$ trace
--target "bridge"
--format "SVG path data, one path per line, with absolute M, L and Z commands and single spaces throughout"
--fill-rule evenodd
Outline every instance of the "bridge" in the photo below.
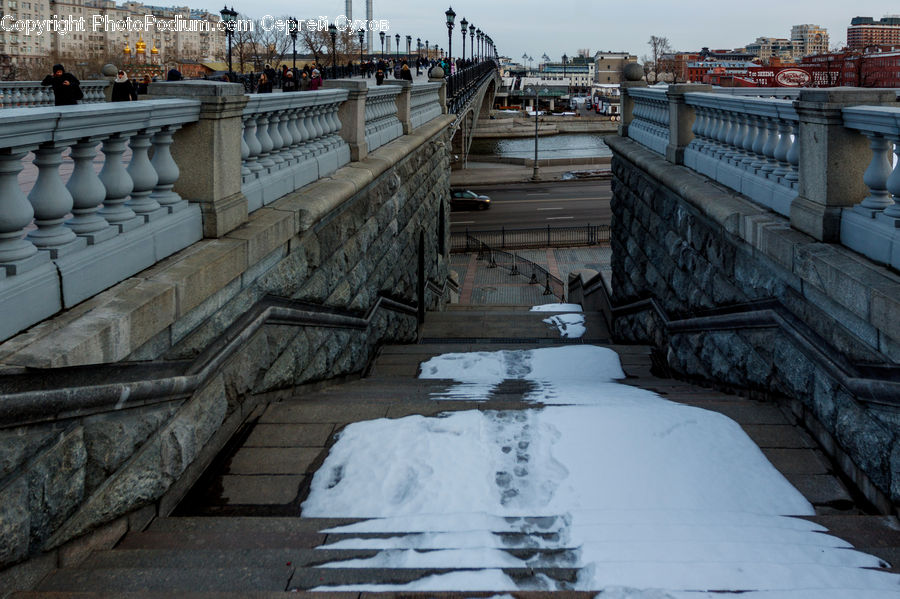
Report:
M 0 561 L 4 581 L 43 577 L 160 520 L 135 543 L 176 542 L 165 520 L 242 426 L 271 418 L 270 405 L 299 393 L 327 413 L 330 399 L 321 382 L 350 380 L 371 364 L 377 346 L 415 342 L 427 311 L 441 310 L 456 291 L 450 273 L 447 216 L 448 166 L 496 85 L 496 75 L 486 71 L 450 87 L 446 81 L 367 88 L 363 83 L 334 81 L 319 93 L 247 97 L 233 84 L 165 83 L 152 87 L 155 99 L 112 111 L 110 106 L 16 109 L 1 112 L 0 193 L 3 319 L 0 510 Z M 745 407 L 755 402 L 726 395 L 730 390 L 780 407 L 749 426 L 803 427 L 841 471 L 800 477 L 828 510 L 852 502 L 870 513 L 895 514 L 900 492 L 897 440 L 898 297 L 895 215 L 900 180 L 890 155 L 898 143 L 897 93 L 866 90 L 803 90 L 793 99 L 776 98 L 772 89 L 743 96 L 692 85 L 653 89 L 633 81 L 625 86 L 620 136 L 608 140 L 613 152 L 612 281 L 586 274 L 569 280 L 569 295 L 593 313 L 603 339 L 643 346 L 623 352 L 643 378 L 664 371 L 687 381 L 672 385 L 697 396 L 689 381 L 716 387 L 714 403 Z M 35 151 L 36 180 L 27 198 L 16 179 L 28 151 Z M 396 399 L 397 390 L 360 380 L 348 392 Z M 415 350 L 398 349 L 378 364 L 415 369 Z M 69 148 L 74 164 L 66 185 L 60 176 L 61 155 Z M 202 543 L 215 539 L 227 523 L 207 521 Z M 817 485 L 852 487 L 853 497 L 833 494 Z M 404 410 L 393 403 L 378 416 Z M 453 329 L 452 318 L 430 319 Z M 298 523 L 291 534 L 313 534 Z M 552 575 L 572 576 L 568 568 L 556 568 Z M 531 335 L 536 328 L 513 315 Z M 479 332 L 456 326 L 466 338 Z

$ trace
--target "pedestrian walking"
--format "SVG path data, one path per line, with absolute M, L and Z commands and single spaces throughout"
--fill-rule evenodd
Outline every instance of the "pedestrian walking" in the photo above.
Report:
M 137 101 L 137 93 L 134 86 L 124 70 L 119 70 L 113 84 L 111 94 L 111 102 Z

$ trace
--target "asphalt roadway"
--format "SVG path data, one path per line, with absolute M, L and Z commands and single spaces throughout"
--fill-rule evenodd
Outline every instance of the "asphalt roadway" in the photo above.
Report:
M 544 181 L 546 182 L 491 185 L 472 185 L 465 188 L 491 197 L 491 208 L 487 210 L 475 210 L 455 211 L 451 213 L 451 231 L 497 229 L 502 226 L 522 228 L 554 226 L 572 226 L 609 224 L 611 216 L 610 206 L 611 190 L 610 181 Z

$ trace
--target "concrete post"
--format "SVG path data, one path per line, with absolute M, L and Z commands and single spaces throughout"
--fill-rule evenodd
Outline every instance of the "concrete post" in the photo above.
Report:
M 441 87 L 439 91 L 439 101 L 442 108 L 442 114 L 448 114 L 447 87 L 446 80 L 442 77 L 431 77 L 430 75 L 429 80 L 430 83 L 442 83 Z M 438 69 L 442 74 L 443 70 Z
M 248 203 L 241 190 L 241 166 L 242 114 L 247 101 L 242 84 L 205 81 L 181 81 L 177 82 L 159 82 L 149 85 L 148 99 L 174 98 L 199 100 L 201 104 L 200 120 L 184 127 L 175 133 L 171 153 L 181 172 L 173 190 L 189 201 L 200 204 L 204 238 L 219 238 L 248 220 Z
M 684 164 L 684 150 L 694 137 L 692 129 L 695 119 L 695 113 L 693 107 L 686 105 L 684 95 L 688 92 L 708 92 L 712 90 L 711 85 L 683 84 L 674 84 L 668 86 L 666 94 L 669 102 L 669 143 L 666 149 L 666 160 L 675 164 Z
M 620 84 L 620 106 L 621 120 L 618 129 L 619 136 L 624 137 L 628 137 L 628 128 L 630 123 L 633 119 L 634 103 L 633 99 L 628 95 L 627 90 L 631 88 L 644 87 L 648 85 L 645 81 L 625 81 Z
M 402 125 L 404 135 L 412 133 L 411 116 L 411 90 L 412 82 L 405 80 L 391 80 L 384 83 L 403 87 L 399 95 L 396 97 L 397 115 Z
M 845 107 L 859 105 L 896 105 L 896 92 L 886 90 L 828 88 L 801 90 L 799 100 L 793 102 L 799 116 L 799 184 L 798 195 L 790 206 L 791 226 L 823 242 L 840 242 L 841 208 L 852 206 L 869 193 L 861 175 L 866 169 L 871 157 L 866 138 L 854 131 L 844 128 L 841 110 Z
M 365 109 L 368 86 L 364 80 L 328 80 L 324 82 L 324 89 L 348 89 L 348 98 L 339 108 L 338 117 L 341 123 L 340 137 L 348 144 L 351 154 L 351 160 L 355 162 L 365 159 L 368 153 L 365 131 Z

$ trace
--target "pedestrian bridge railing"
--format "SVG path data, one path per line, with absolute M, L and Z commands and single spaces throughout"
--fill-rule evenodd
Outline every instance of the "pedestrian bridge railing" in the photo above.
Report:
M 121 282 L 203 238 L 220 238 L 246 221 L 248 214 L 332 173 L 352 161 L 364 160 L 368 153 L 446 113 L 444 83 L 389 85 L 369 90 L 365 82 L 331 81 L 321 91 L 247 96 L 239 84 L 198 81 L 151 83 L 149 99 L 136 102 L 12 108 L 0 111 L 0 314 L 0 340 L 7 339 L 21 330 Z
M 53 90 L 51 86 L 43 86 L 40 81 L 2 81 L 0 85 L 0 108 L 9 108 L 43 106 L 53 106 L 55 103 Z M 107 102 L 105 90 L 111 83 L 107 80 L 85 80 L 80 82 L 80 86 L 84 94 L 81 104 Z
M 620 133 L 674 164 L 685 166 L 785 217 L 793 227 L 821 241 L 839 242 L 873 260 L 900 270 L 900 91 L 845 88 L 791 90 L 752 88 L 745 90 L 715 89 L 705 85 L 672 85 L 667 88 L 649 88 L 636 81 L 623 84 L 623 120 Z

